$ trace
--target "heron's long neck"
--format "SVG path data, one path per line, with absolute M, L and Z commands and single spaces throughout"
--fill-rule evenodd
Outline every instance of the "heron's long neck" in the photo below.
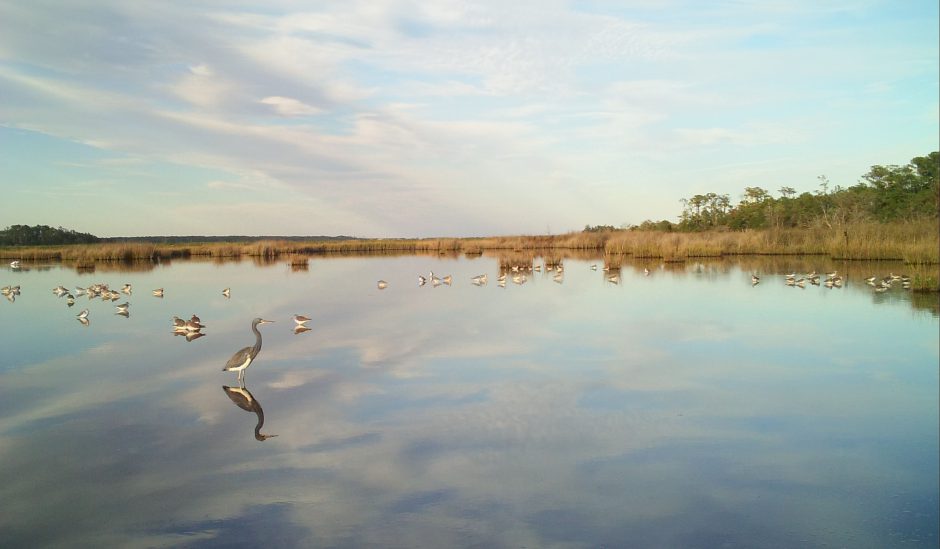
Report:
M 255 344 L 253 348 L 253 355 L 257 355 L 261 348 L 262 344 L 262 337 L 260 332 L 257 327 L 257 324 L 252 324 L 252 330 L 256 336 L 256 340 Z
M 260 433 L 261 429 L 264 423 L 264 414 L 262 409 L 258 406 L 254 406 L 254 411 L 257 417 L 257 422 L 256 426 L 254 430 L 255 438 L 259 440 L 264 440 L 265 436 Z

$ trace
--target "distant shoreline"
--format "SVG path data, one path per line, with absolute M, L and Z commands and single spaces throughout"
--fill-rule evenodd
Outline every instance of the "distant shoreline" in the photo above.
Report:
M 533 235 L 490 237 L 408 239 L 357 239 L 345 237 L 316 237 L 276 238 L 250 237 L 240 241 L 221 240 L 215 241 L 171 241 L 188 237 L 160 237 L 163 241 L 155 242 L 148 237 L 84 244 L 8 247 L 0 247 L 0 259 L 26 262 L 59 261 L 81 270 L 94 270 L 99 263 L 162 263 L 176 259 L 204 258 L 222 261 L 247 257 L 259 261 L 287 260 L 295 268 L 306 268 L 309 257 L 336 254 L 416 254 L 477 256 L 485 252 L 526 256 L 553 255 L 564 257 L 567 252 L 592 252 L 618 263 L 626 257 L 678 262 L 699 258 L 715 258 L 754 255 L 820 255 L 836 260 L 871 260 L 904 261 L 913 271 L 914 290 L 940 291 L 940 236 L 935 219 L 905 223 L 859 223 L 832 229 L 826 227 L 737 231 L 674 232 L 627 230 L 577 232 L 560 235 Z
M 365 240 L 371 240 L 367 238 L 343 235 L 333 236 L 320 235 L 312 236 L 278 236 L 264 235 L 260 236 L 240 235 L 210 236 L 196 235 L 181 235 L 177 236 L 133 236 L 99 237 L 100 243 L 141 243 L 164 244 L 195 243 L 239 243 L 265 241 L 312 242 L 350 241 Z
M 907 222 L 846 224 L 835 227 L 791 228 L 733 231 L 709 231 L 687 232 L 628 230 L 582 231 L 558 235 L 526 235 L 483 237 L 410 239 L 406 238 L 306 237 L 147 237 L 109 238 L 88 244 L 0 247 L 0 258 L 24 260 L 49 259 L 84 262 L 154 260 L 193 256 L 226 257 L 253 256 L 272 257 L 361 252 L 450 253 L 478 254 L 485 250 L 516 250 L 556 249 L 593 250 L 608 255 L 629 255 L 642 258 L 658 258 L 668 261 L 699 257 L 719 257 L 729 255 L 826 255 L 834 259 L 857 260 L 899 260 L 909 264 L 940 264 L 940 233 L 936 219 Z

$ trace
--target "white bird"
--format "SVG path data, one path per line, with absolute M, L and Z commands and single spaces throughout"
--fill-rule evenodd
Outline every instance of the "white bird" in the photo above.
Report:
M 188 320 L 190 321 L 185 321 L 182 330 L 188 332 L 193 333 L 201 331 L 204 326 L 197 320 Z
M 87 309 L 83 309 L 77 316 L 77 318 L 82 319 L 87 319 L 87 318 L 89 314 L 89 310 Z
M 226 297 L 226 298 L 230 298 L 230 288 L 226 288 L 222 290 L 222 295 Z
M 379 290 L 383 290 L 388 287 L 388 283 L 384 280 L 379 280 L 377 283 L 377 287 Z
M 419 275 L 418 278 L 417 283 L 419 287 L 424 285 L 427 283 L 427 279 L 423 276 Z
M 158 297 L 164 297 L 164 289 L 162 288 L 157 288 L 159 289 L 154 289 L 152 292 L 153 296 Z
M 298 325 L 304 325 L 311 320 L 311 318 L 301 315 L 295 314 L 293 317 L 294 322 Z

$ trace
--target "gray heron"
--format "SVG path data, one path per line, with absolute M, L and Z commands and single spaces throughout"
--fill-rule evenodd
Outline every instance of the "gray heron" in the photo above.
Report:
M 258 324 L 272 323 L 275 321 L 266 320 L 259 318 L 254 318 L 251 324 L 251 328 L 257 338 L 253 347 L 246 347 L 236 352 L 228 361 L 222 371 L 237 371 L 239 380 L 244 380 L 244 372 L 256 357 L 260 351 L 262 344 L 262 336 L 258 329 Z

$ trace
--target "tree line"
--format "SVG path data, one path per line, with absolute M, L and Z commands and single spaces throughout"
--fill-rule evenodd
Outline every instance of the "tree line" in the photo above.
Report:
M 55 228 L 45 225 L 30 226 L 26 225 L 11 225 L 0 231 L 0 246 L 21 246 L 96 243 L 101 240 L 96 236 L 88 233 L 83 233 L 60 227 Z
M 683 208 L 677 223 L 666 220 L 656 221 L 648 220 L 628 228 L 635 230 L 684 231 L 764 229 L 821 226 L 831 228 L 855 222 L 868 221 L 888 222 L 939 217 L 940 209 L 940 152 L 934 151 L 925 156 L 915 157 L 906 165 L 873 166 L 858 183 L 849 187 L 833 186 L 825 175 L 818 177 L 818 189 L 814 192 L 797 193 L 792 187 L 784 186 L 777 190 L 778 196 L 761 187 L 746 187 L 737 204 L 733 204 L 729 195 L 713 193 L 699 194 L 681 201 Z

